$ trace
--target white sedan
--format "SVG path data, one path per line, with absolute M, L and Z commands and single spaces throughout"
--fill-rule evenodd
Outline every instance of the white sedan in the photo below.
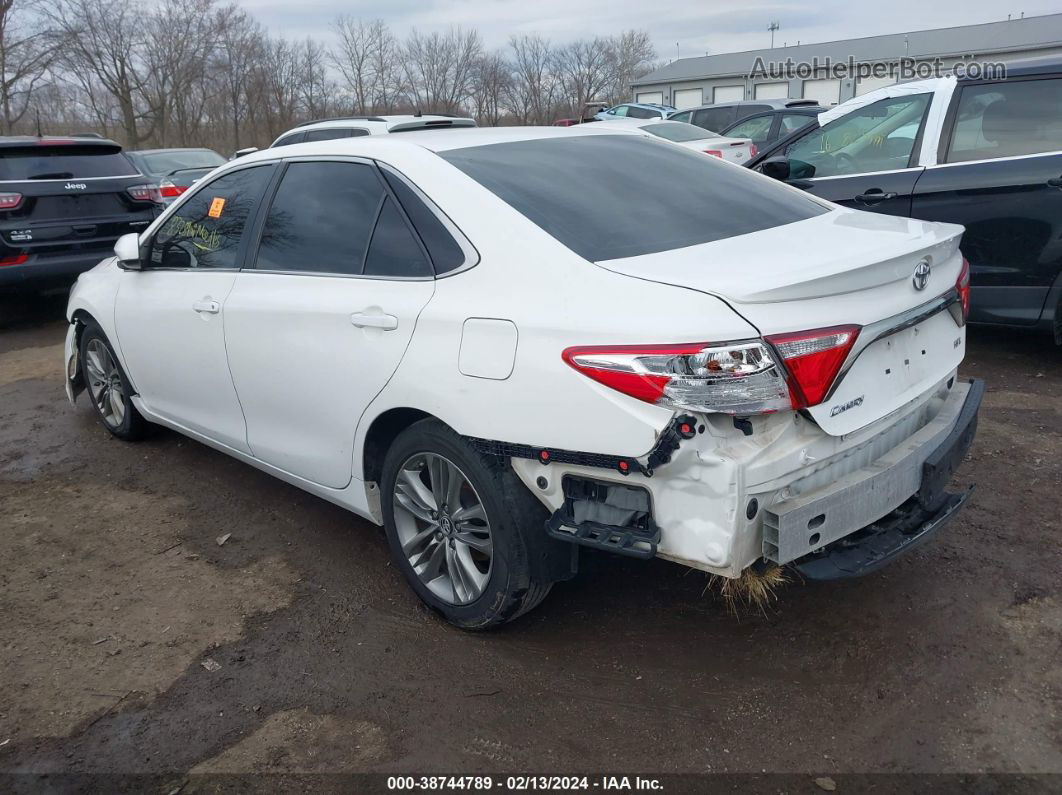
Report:
M 944 491 L 973 434 L 982 386 L 956 378 L 964 350 L 968 275 L 958 247 L 962 227 L 846 210 L 751 172 L 601 124 L 580 127 L 472 129 L 323 141 L 262 151 L 226 164 L 187 192 L 142 234 L 120 238 L 114 255 L 81 277 L 69 296 L 66 365 L 69 398 L 86 389 L 107 431 L 130 441 L 164 425 L 384 526 L 394 559 L 419 597 L 455 624 L 472 630 L 497 625 L 534 608 L 555 582 L 575 575 L 581 547 L 670 560 L 732 579 L 751 568 L 792 564 L 810 578 L 865 574 L 940 528 L 966 497 Z
M 627 119 L 610 120 L 609 125 L 617 130 L 622 129 L 653 136 L 683 147 L 719 158 L 729 162 L 742 165 L 759 153 L 755 145 L 749 138 L 731 138 L 689 123 L 656 119 Z

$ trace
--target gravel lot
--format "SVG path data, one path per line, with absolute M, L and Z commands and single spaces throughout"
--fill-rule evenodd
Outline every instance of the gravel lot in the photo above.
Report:
M 699 573 L 668 563 L 585 554 L 578 579 L 557 586 L 541 608 L 497 633 L 475 636 L 450 628 L 422 607 L 391 565 L 381 532 L 346 512 L 171 432 L 133 446 L 110 438 L 83 399 L 72 409 L 61 386 L 62 300 L 4 305 L 0 314 L 0 772 L 19 772 L 396 772 L 787 772 L 805 781 L 857 772 L 1009 772 L 1062 774 L 1062 587 L 1059 579 L 1062 484 L 1062 354 L 1041 337 L 974 328 L 964 374 L 988 380 L 978 436 L 959 478 L 980 485 L 967 508 L 942 536 L 872 578 L 832 585 L 790 584 L 769 612 L 732 617 Z M 1061 787 L 1062 777 L 1025 779 L 1033 790 Z

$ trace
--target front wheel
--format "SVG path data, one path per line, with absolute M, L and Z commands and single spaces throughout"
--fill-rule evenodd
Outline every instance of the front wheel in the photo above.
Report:
M 118 363 L 117 357 L 101 329 L 93 324 L 88 324 L 82 333 L 80 344 L 80 356 L 83 378 L 89 395 L 97 414 L 105 427 L 116 437 L 129 441 L 144 438 L 152 428 L 131 402 L 132 390 Z
M 452 623 L 466 629 L 486 629 L 511 620 L 539 604 L 552 585 L 533 576 L 526 533 L 542 529 L 546 510 L 532 497 L 505 464 L 472 451 L 455 432 L 436 420 L 425 420 L 412 425 L 397 438 L 385 458 L 381 483 L 385 530 L 394 559 L 418 597 Z

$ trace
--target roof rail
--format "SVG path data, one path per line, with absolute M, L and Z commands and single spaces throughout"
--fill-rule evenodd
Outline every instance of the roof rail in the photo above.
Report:
M 296 125 L 291 129 L 295 129 L 322 122 L 341 121 L 364 121 L 383 122 L 387 120 L 378 116 L 357 115 L 353 116 L 332 117 L 310 120 Z

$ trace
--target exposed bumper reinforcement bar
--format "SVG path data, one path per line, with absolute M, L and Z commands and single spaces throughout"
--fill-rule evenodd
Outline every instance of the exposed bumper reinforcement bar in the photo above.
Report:
M 857 531 L 793 561 L 791 565 L 805 577 L 814 580 L 830 580 L 861 576 L 877 570 L 899 555 L 922 543 L 936 533 L 954 517 L 973 491 L 973 485 L 963 492 L 955 494 L 946 492 L 945 488 L 969 449 L 976 432 L 978 411 L 984 392 L 984 381 L 973 379 L 954 425 L 926 457 L 921 467 L 921 486 L 911 497 L 882 518 Z

